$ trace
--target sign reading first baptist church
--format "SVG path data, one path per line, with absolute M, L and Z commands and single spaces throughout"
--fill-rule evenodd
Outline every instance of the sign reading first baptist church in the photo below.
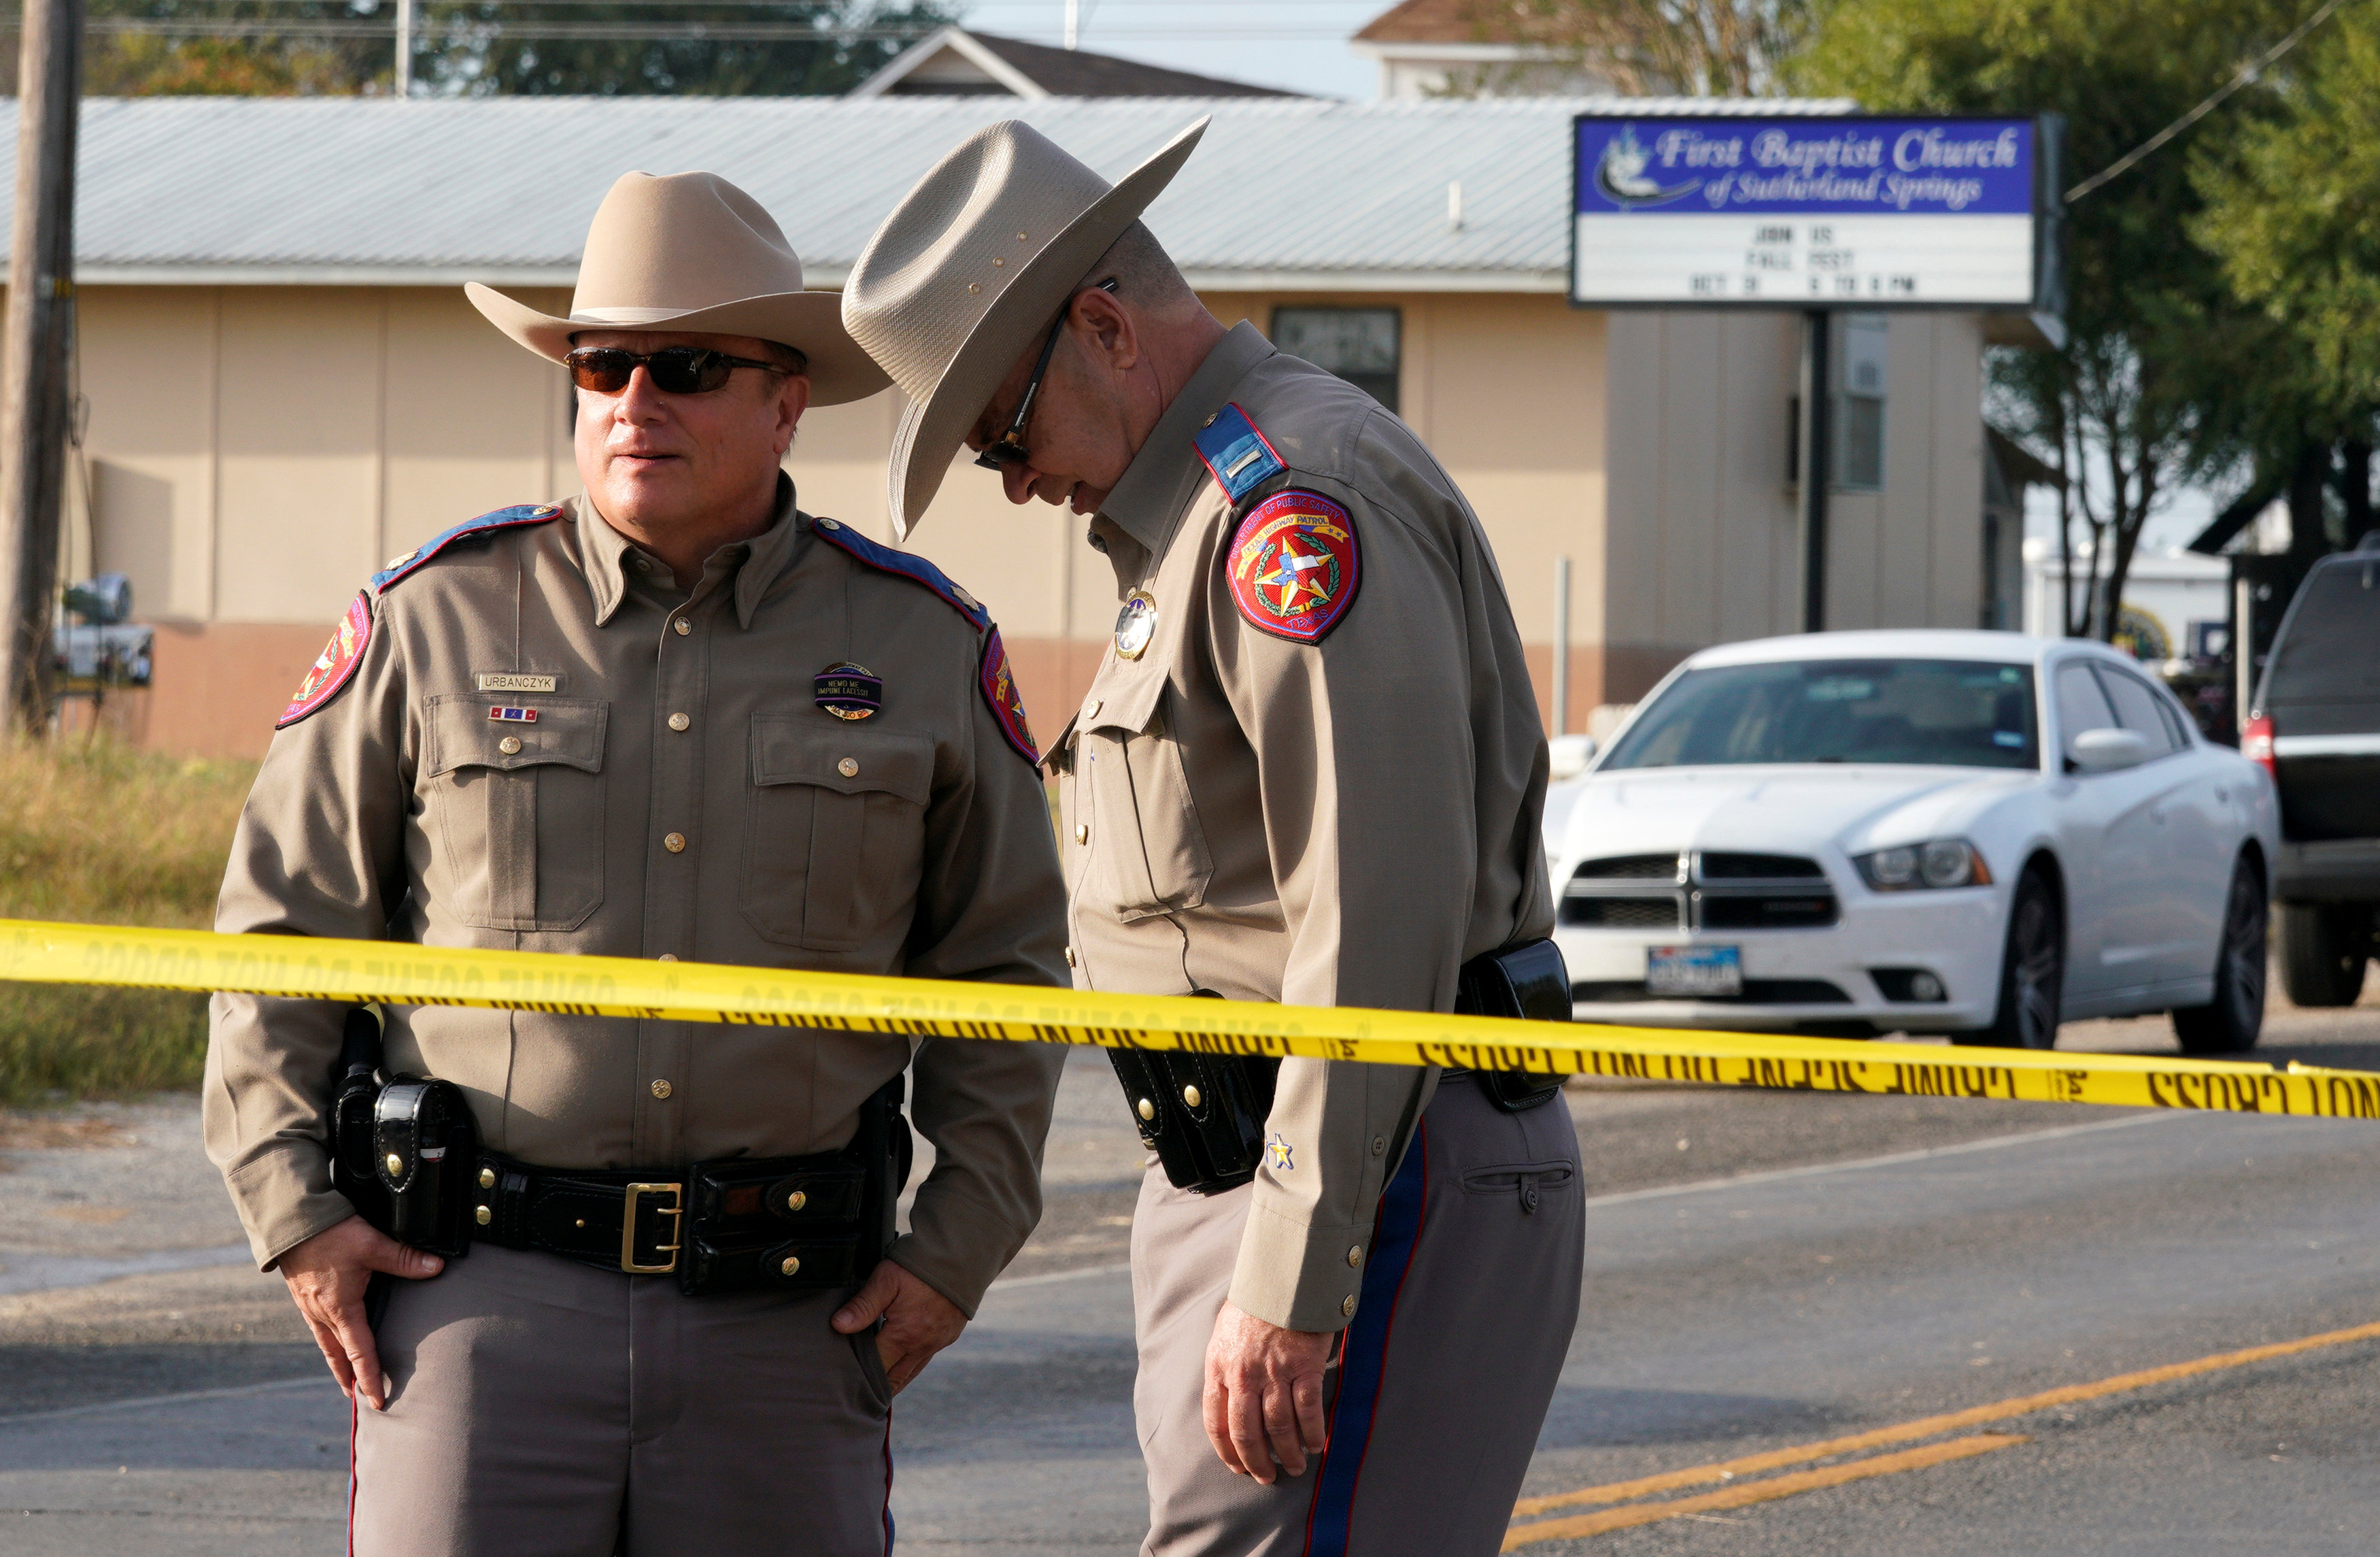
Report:
M 1828 117 L 1668 117 L 1583 116 L 1576 120 L 1572 298 L 1578 305 L 1733 305 L 1774 308 L 2036 306 L 2046 289 L 2044 227 L 2055 151 L 2033 119 Z

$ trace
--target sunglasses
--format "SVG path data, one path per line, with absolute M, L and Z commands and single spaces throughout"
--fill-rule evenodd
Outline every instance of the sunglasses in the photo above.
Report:
M 1062 308 L 1050 328 L 1007 431 L 978 453 L 974 463 L 980 468 L 996 471 L 1010 466 L 1027 464 L 1031 456 L 1022 438 L 1058 339 L 1071 309 L 1071 296 L 1066 308 Z M 1097 283 L 1094 289 L 1115 295 L 1118 284 L 1113 277 Z
M 619 348 L 583 348 L 571 351 L 563 359 L 577 389 L 609 395 L 625 390 L 638 366 L 646 368 L 655 387 L 667 395 L 689 395 L 713 392 L 725 385 L 736 368 L 752 368 L 783 374 L 791 371 L 781 364 L 735 357 L 712 350 L 680 347 L 640 355 Z

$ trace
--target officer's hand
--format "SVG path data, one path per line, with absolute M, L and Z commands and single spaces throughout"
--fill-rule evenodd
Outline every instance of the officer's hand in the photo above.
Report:
M 1205 1358 L 1204 1420 L 1210 1441 L 1226 1466 L 1269 1486 L 1277 1467 L 1293 1478 L 1303 1474 L 1308 1455 L 1319 1454 L 1326 1442 L 1322 1411 L 1323 1378 L 1334 1334 L 1288 1331 L 1253 1317 L 1226 1301 L 1220 1314 Z
M 832 1317 L 832 1325 L 839 1333 L 853 1334 L 864 1330 L 881 1317 L 884 1322 L 875 1340 L 879 1356 L 895 1394 L 914 1380 L 936 1353 L 952 1344 L 963 1331 L 967 1320 L 959 1308 L 914 1274 L 889 1259 L 880 1261 L 861 1289 Z
M 385 1407 L 385 1384 L 379 1366 L 374 1338 L 366 1320 L 365 1296 L 371 1273 L 378 1271 L 416 1280 L 434 1276 L 443 1270 L 443 1259 L 389 1238 L 356 1215 L 285 1250 L 276 1264 L 338 1383 L 351 1400 L 359 1396 L 375 1410 Z

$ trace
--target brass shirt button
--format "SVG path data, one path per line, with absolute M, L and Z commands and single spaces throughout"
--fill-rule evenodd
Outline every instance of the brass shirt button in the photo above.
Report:
M 1375 1136 L 1371 1142 L 1371 1153 L 1376 1156 L 1383 1154 L 1387 1144 L 1384 1137 Z
M 1362 1246 L 1350 1247 L 1347 1256 L 1347 1261 L 1351 1267 L 1359 1267 L 1362 1261 L 1363 1254 Z
M 477 1208 L 475 1215 L 478 1224 L 482 1226 L 491 1225 L 492 1219 L 492 1209 L 484 1204 Z
M 484 1167 L 479 1172 L 478 1182 L 482 1188 L 492 1188 L 497 1183 L 497 1174 L 492 1168 Z
M 658 956 L 657 961 L 666 963 L 674 963 L 679 960 L 675 954 L 662 954 Z
M 1080 845 L 1087 845 L 1090 834 L 1090 830 L 1087 824 L 1078 824 L 1075 832 L 1075 840 Z
M 1064 960 L 1069 967 L 1075 967 L 1078 966 L 1078 957 L 1076 950 L 1073 945 L 1067 945 L 1064 950 Z
M 1355 1311 L 1357 1305 L 1357 1299 L 1355 1295 L 1350 1295 L 1343 1299 L 1340 1308 L 1343 1317 L 1352 1318 Z
M 689 621 L 682 617 L 674 620 L 673 625 L 676 633 L 683 637 L 691 633 L 691 626 Z
M 1182 1094 L 1184 1101 L 1189 1107 L 1196 1109 L 1201 1106 L 1203 1099 L 1200 1089 L 1195 1085 L 1184 1087 Z
M 690 718 L 683 712 L 671 713 L 666 721 L 673 731 L 682 732 L 690 727 Z
M 1103 706 L 1103 701 L 1099 699 L 1093 699 L 1085 710 L 1085 717 L 1095 717 Z
M 845 778 L 857 777 L 859 771 L 859 764 L 854 758 L 846 757 L 840 760 L 837 764 L 837 772 Z
M 686 839 L 683 833 L 674 832 L 665 835 L 662 841 L 665 849 L 674 854 L 683 852 L 686 846 Z
M 522 743 L 517 736 L 506 736 L 499 741 L 499 750 L 505 755 L 517 754 L 522 748 Z
M 667 1079 L 656 1079 L 650 1083 L 650 1091 L 656 1099 L 666 1100 L 672 1095 L 673 1089 L 672 1084 Z

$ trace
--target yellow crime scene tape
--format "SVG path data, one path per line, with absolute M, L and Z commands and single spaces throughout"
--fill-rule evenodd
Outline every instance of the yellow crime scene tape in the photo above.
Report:
M 1924 1044 L 1523 1020 L 1346 1007 L 1330 1008 L 530 952 L 431 947 L 397 943 L 0 920 L 0 979 L 878 1033 L 1550 1073 L 1795 1090 L 2157 1107 L 2314 1118 L 2380 1119 L 2380 1074 L 2159 1056 L 1944 1048 Z

